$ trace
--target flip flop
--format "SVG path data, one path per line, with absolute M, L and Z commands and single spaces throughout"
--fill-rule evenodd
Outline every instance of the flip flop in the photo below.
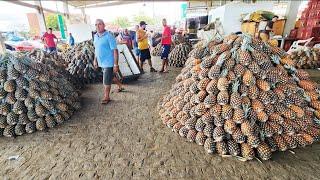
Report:
M 116 92 L 120 93 L 118 92 L 122 92 L 126 89 L 122 88 L 119 88 L 121 89 L 117 89 Z
M 102 99 L 101 104 L 106 105 L 111 101 L 110 99 L 108 100 L 103 100 Z

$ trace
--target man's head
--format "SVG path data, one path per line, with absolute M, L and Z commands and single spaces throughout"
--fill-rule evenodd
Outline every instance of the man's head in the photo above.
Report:
M 135 30 L 138 30 L 139 29 L 139 25 L 135 25 Z
M 162 21 L 162 25 L 165 26 L 167 25 L 167 20 L 164 18 Z
M 69 33 L 69 36 L 72 36 L 72 33 Z
M 97 19 L 95 24 L 97 32 L 99 33 L 103 33 L 105 30 L 105 25 L 102 19 Z
M 128 35 L 129 33 L 128 29 L 124 29 L 123 31 L 125 35 Z
M 48 28 L 48 33 L 51 34 L 52 34 L 52 28 Z
M 279 17 L 275 15 L 274 17 L 273 15 L 272 21 L 275 22 L 277 21 Z
M 146 23 L 145 21 L 140 21 L 139 25 L 140 23 L 140 28 L 143 29 L 145 29 L 147 24 Z

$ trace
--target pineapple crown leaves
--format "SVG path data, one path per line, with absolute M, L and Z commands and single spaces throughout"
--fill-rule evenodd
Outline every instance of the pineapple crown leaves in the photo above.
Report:
M 320 125 L 320 120 L 315 117 L 313 120 L 313 121 L 316 125 Z
M 221 77 L 226 77 L 228 73 L 228 69 L 223 69 L 221 73 Z
M 298 70 L 296 68 L 290 65 L 286 64 L 285 63 L 284 68 L 288 69 L 291 73 L 294 73 Z
M 311 100 L 310 96 L 308 96 L 304 91 L 303 93 L 303 97 L 307 102 L 311 102 Z
M 277 55 L 271 55 L 271 58 L 272 62 L 276 64 L 280 64 L 280 57 Z
M 291 74 L 291 75 L 296 82 L 300 82 L 300 80 L 295 74 Z
M 249 112 L 251 108 L 250 106 L 246 104 L 242 104 L 242 109 L 244 110 L 245 118 L 247 118 L 249 114 Z
M 232 92 L 237 92 L 239 88 L 240 84 L 238 78 L 237 81 L 236 79 L 232 85 Z
M 264 141 L 265 139 L 266 134 L 262 132 L 260 132 L 260 137 L 261 141 Z
M 216 65 L 221 67 L 224 62 L 226 59 L 226 53 L 222 53 L 218 58 L 218 59 L 215 65 Z

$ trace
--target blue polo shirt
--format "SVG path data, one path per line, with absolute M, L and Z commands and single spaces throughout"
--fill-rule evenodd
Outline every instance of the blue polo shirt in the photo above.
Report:
M 99 36 L 98 33 L 96 33 L 94 39 L 95 55 L 97 58 L 97 60 L 99 67 L 104 68 L 113 67 L 114 65 L 114 54 L 113 50 L 117 49 L 117 46 L 116 41 L 112 34 L 107 31 L 104 32 L 104 33 Z

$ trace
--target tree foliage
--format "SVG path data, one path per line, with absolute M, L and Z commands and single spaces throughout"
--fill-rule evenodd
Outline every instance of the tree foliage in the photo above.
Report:
M 126 17 L 120 17 L 122 16 L 118 17 L 113 21 L 113 24 L 117 25 L 122 28 L 128 28 L 130 25 L 129 19 Z
M 133 18 L 133 23 L 135 24 L 139 24 L 140 21 L 145 21 L 147 24 L 152 25 L 158 24 L 157 20 L 144 14 L 143 12 L 139 12 L 139 14 L 134 15 Z
M 55 14 L 50 14 L 46 16 L 45 19 L 47 28 L 51 28 L 54 30 L 52 31 L 57 31 L 59 30 L 58 19 L 57 15 Z

